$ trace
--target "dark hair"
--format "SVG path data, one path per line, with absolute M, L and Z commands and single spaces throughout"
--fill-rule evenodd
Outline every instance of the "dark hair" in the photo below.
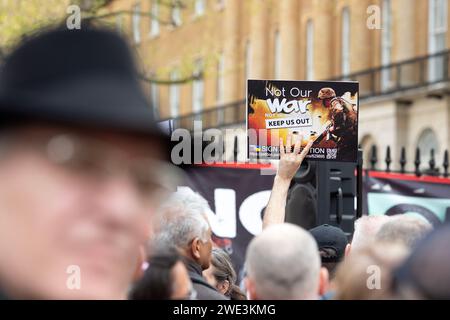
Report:
M 230 258 L 228 254 L 224 250 L 217 248 L 213 248 L 211 258 L 211 262 L 214 267 L 214 272 L 213 274 L 217 282 L 220 283 L 225 281 L 229 281 L 229 286 L 228 291 L 224 293 L 232 300 L 246 300 L 246 296 L 235 283 L 236 283 L 237 277 Z
M 329 278 L 332 279 L 334 278 L 338 264 L 339 264 L 338 258 L 339 258 L 335 249 L 331 248 L 319 248 L 319 253 L 322 261 L 321 266 L 327 269 L 329 274 Z
M 129 296 L 131 300 L 168 300 L 171 298 L 173 287 L 173 280 L 172 269 L 177 263 L 182 261 L 180 256 L 175 249 L 166 249 L 164 253 L 158 253 L 152 256 L 149 260 L 149 266 L 142 277 L 134 286 Z

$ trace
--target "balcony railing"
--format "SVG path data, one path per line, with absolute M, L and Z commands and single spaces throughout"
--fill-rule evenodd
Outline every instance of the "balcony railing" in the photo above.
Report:
M 370 69 L 350 74 L 346 76 L 342 75 L 331 80 L 341 81 L 346 80 L 359 81 L 360 99 L 365 99 L 404 91 L 429 86 L 435 84 L 449 81 L 449 60 L 450 50 L 446 50 L 438 53 L 406 60 L 388 65 Z
M 339 81 L 350 80 L 359 82 L 359 88 L 360 100 L 403 92 L 409 90 L 427 87 L 434 84 L 447 82 L 450 80 L 449 71 L 449 62 L 450 50 L 446 50 L 438 53 L 419 57 L 384 66 L 369 69 L 347 75 L 343 75 L 329 80 L 334 81 Z M 203 110 L 200 112 L 181 116 L 174 119 L 174 128 L 185 128 L 189 130 L 193 130 L 194 120 L 200 120 L 202 124 L 202 129 L 223 127 L 240 124 L 245 122 L 246 109 L 245 100 L 237 101 L 236 102 Z
M 245 100 L 242 100 L 228 104 L 203 110 L 200 112 L 184 115 L 173 119 L 173 128 L 184 128 L 193 131 L 194 129 L 194 121 L 201 121 L 202 129 L 217 128 L 229 126 L 244 123 L 246 119 L 246 107 Z

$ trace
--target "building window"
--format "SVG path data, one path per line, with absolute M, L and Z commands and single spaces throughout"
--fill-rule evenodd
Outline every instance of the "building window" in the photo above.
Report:
M 251 75 L 251 60 L 252 56 L 251 47 L 250 41 L 247 41 L 245 45 L 245 68 L 244 72 L 245 76 L 245 79 L 249 79 Z
M 278 80 L 281 76 L 281 44 L 279 31 L 275 31 L 274 44 L 274 78 Z
M 151 102 L 154 113 L 155 119 L 159 119 L 160 115 L 159 114 L 159 88 L 157 84 L 155 83 L 151 83 L 150 87 L 151 93 L 150 91 L 151 97 Z
M 151 24 L 150 22 L 151 28 L 150 35 L 153 37 L 158 35 L 159 33 L 160 26 L 159 21 L 159 0 L 152 0 L 151 7 L 151 14 L 150 18 L 151 20 Z
M 382 7 L 382 25 L 381 56 L 381 62 L 382 66 L 388 66 L 391 62 L 392 36 L 392 23 L 391 4 L 391 0 L 383 0 Z M 381 78 L 381 87 L 383 91 L 384 91 L 390 88 L 392 83 L 391 74 L 391 69 L 382 69 Z
M 311 19 L 307 21 L 306 28 L 306 79 L 309 80 L 313 80 L 314 78 L 314 29 L 313 22 Z
M 195 0 L 194 6 L 195 16 L 200 16 L 204 14 L 205 12 L 205 0 Z
M 195 61 L 194 70 L 194 76 L 197 78 L 193 81 L 192 92 L 192 111 L 195 113 L 199 112 L 203 109 L 204 91 L 204 83 L 202 74 L 203 70 L 203 64 L 201 59 L 199 59 Z
M 180 3 L 177 1 L 173 3 L 173 4 L 171 12 L 171 15 L 173 26 L 179 26 L 182 24 L 182 20 Z
M 133 37 L 135 43 L 140 43 L 141 40 L 140 29 L 140 4 L 136 4 L 133 9 L 132 23 Z
M 429 53 L 432 54 L 442 51 L 446 49 L 447 18 L 447 0 L 429 0 L 429 38 L 428 43 L 429 49 Z M 430 59 L 428 74 L 430 81 L 438 81 L 443 79 L 444 61 L 444 56 L 438 56 Z
M 169 99 L 170 111 L 170 115 L 173 119 L 179 115 L 180 103 L 180 85 L 175 83 L 172 83 L 169 87 Z M 179 80 L 179 74 L 177 70 L 173 70 L 170 74 L 170 79 L 171 81 L 175 81 Z
M 341 36 L 341 71 L 344 78 L 349 75 L 350 71 L 350 14 L 349 7 L 345 7 L 342 11 L 342 15 Z
M 439 145 L 437 137 L 435 133 L 432 129 L 428 128 L 424 130 L 423 130 L 419 137 L 418 142 L 416 147 L 420 149 L 421 161 L 422 166 L 427 167 L 430 160 L 431 149 L 432 150 L 434 150 L 435 156 L 435 160 L 439 152 Z

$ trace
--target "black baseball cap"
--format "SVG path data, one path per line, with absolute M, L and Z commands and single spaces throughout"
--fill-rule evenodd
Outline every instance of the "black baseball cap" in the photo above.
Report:
M 341 261 L 345 254 L 345 249 L 348 243 L 347 235 L 339 228 L 328 224 L 324 224 L 311 229 L 309 231 L 317 242 L 319 250 L 325 248 L 333 249 L 336 253 L 336 258 L 330 258 L 322 257 L 322 262 L 337 262 Z

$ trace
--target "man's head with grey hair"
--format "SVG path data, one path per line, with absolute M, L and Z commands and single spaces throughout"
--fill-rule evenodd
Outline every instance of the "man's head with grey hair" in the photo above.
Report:
M 354 226 L 354 231 L 352 239 L 351 244 L 347 246 L 346 255 L 348 255 L 350 251 L 364 247 L 374 241 L 376 235 L 384 223 L 385 223 L 391 219 L 389 216 L 383 215 L 371 215 L 369 216 L 363 216 L 355 221 Z
M 394 216 L 389 221 L 382 225 L 376 236 L 376 240 L 388 243 L 396 242 L 400 242 L 410 248 L 414 247 L 416 243 L 432 230 L 432 225 L 424 218 L 414 215 L 403 214 L 403 215 Z
M 201 196 L 188 188 L 181 188 L 174 193 L 160 209 L 158 213 L 159 220 L 156 225 L 155 232 L 152 245 L 156 247 L 175 246 L 182 254 L 198 263 L 203 269 L 207 269 L 210 265 L 212 244 L 211 235 L 211 229 L 206 214 L 210 208 L 206 200 Z
M 252 240 L 249 245 L 246 256 L 246 266 L 247 272 L 246 285 L 250 299 L 318 299 L 321 274 L 321 264 L 317 245 L 314 239 L 307 231 L 293 224 L 284 223 L 270 226 Z

